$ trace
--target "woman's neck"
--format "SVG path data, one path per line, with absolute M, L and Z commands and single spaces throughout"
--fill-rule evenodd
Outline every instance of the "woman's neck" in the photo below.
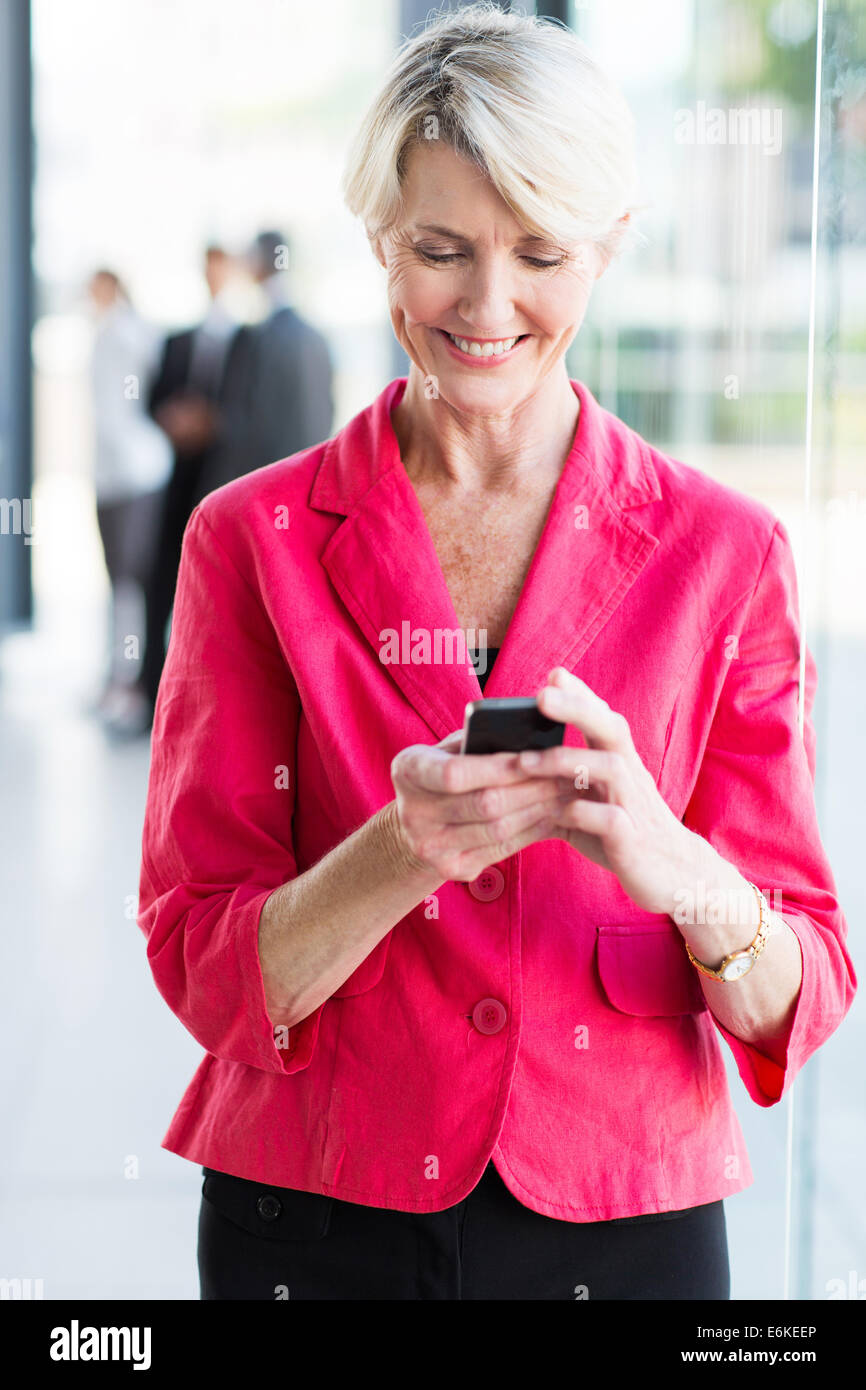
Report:
M 405 391 L 391 417 L 406 472 L 414 485 L 436 484 L 469 494 L 517 491 L 536 483 L 547 485 L 558 478 L 574 443 L 580 403 L 564 371 L 543 383 L 539 390 L 506 415 L 470 415 L 454 409 L 442 396 L 429 400 L 424 393 L 424 380 L 413 363 Z

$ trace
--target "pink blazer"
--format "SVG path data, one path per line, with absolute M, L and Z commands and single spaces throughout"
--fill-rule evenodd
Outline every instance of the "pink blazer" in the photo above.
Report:
M 802 949 L 803 981 L 783 1068 L 724 1029 L 709 1011 L 673 918 L 640 910 L 608 872 L 553 839 L 524 849 L 469 883 L 449 882 L 400 921 L 334 994 L 280 1042 L 266 1010 L 256 939 L 260 911 L 271 890 L 312 865 L 393 797 L 389 763 L 403 746 L 439 740 L 462 724 L 465 702 L 481 697 L 473 667 L 442 643 L 439 664 L 382 660 L 390 632 L 454 632 L 459 626 L 418 501 L 402 465 L 389 415 L 407 384 L 398 378 L 331 440 L 237 479 L 204 498 L 186 528 L 168 656 L 157 704 L 142 848 L 139 920 L 158 991 L 206 1052 L 162 1143 L 188 1160 L 246 1178 L 416 1213 L 444 1209 L 468 1195 L 491 1157 L 511 1192 L 530 1209 L 579 1223 L 708 1203 L 748 1187 L 753 1177 L 727 1085 L 720 1043 L 731 1049 L 747 1092 L 758 1105 L 771 1107 L 848 1010 L 856 985 L 831 868 L 821 843 L 814 805 L 815 733 L 807 718 L 805 744 L 797 728 L 799 639 L 795 571 L 787 532 L 768 508 L 653 448 L 573 381 L 581 406 L 577 436 L 485 696 L 534 694 L 556 663 L 574 671 L 628 720 L 636 747 L 672 810 L 760 887 L 793 928 Z M 808 652 L 807 711 L 812 709 L 817 671 Z

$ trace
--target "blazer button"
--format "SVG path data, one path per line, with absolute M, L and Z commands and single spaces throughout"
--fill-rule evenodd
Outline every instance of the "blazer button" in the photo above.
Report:
M 492 865 L 483 871 L 475 880 L 468 882 L 467 886 L 473 897 L 482 902 L 492 901 L 502 894 L 505 881 L 502 873 L 496 866 Z
M 262 1219 L 269 1222 L 275 1220 L 280 1216 L 282 1208 L 279 1199 L 271 1194 L 264 1194 L 258 1198 L 256 1206 L 258 1214 Z
M 493 998 L 486 998 L 478 1002 L 472 1012 L 472 1020 L 474 1025 L 479 1032 L 486 1035 L 492 1035 L 498 1033 L 504 1026 L 506 1019 L 506 1010 L 501 1002 Z

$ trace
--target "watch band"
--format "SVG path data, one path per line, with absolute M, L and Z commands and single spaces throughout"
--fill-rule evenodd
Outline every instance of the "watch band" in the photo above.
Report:
M 748 883 L 758 898 L 760 917 L 759 927 L 753 940 L 747 948 L 731 953 L 724 958 L 718 968 L 713 968 L 698 960 L 685 941 L 686 951 L 691 962 L 700 972 L 709 977 L 726 983 L 734 981 L 749 972 L 765 947 L 769 929 L 769 906 L 764 895 L 754 883 Z

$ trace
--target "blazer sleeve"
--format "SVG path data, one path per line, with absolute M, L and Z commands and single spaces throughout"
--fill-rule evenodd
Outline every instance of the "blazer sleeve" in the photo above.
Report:
M 787 922 L 797 936 L 802 958 L 802 983 L 787 1038 L 784 1067 L 729 1032 L 711 1013 L 716 1026 L 730 1047 L 749 1096 L 761 1106 L 777 1104 L 807 1060 L 836 1029 L 851 1004 L 857 983 L 846 945 L 847 924 L 836 896 L 836 885 L 820 836 L 814 797 L 816 742 L 811 716 L 818 676 L 812 654 L 806 647 L 805 714 L 803 735 L 798 726 L 800 642 L 796 572 L 789 537 L 778 520 L 743 621 L 715 640 L 736 634 L 737 644 L 731 656 L 698 775 L 682 822 L 707 840 L 766 894 L 771 907 Z
M 274 1028 L 267 1012 L 258 948 L 258 920 L 269 893 L 297 874 L 291 828 L 295 794 L 295 749 L 300 706 L 297 689 L 255 585 L 241 574 L 198 506 L 185 529 L 168 651 L 155 709 L 150 772 L 143 827 L 138 922 L 147 939 L 148 962 L 161 995 L 194 1038 L 213 1056 L 280 1074 L 305 1068 L 313 1055 L 322 1007 L 289 1031 Z

